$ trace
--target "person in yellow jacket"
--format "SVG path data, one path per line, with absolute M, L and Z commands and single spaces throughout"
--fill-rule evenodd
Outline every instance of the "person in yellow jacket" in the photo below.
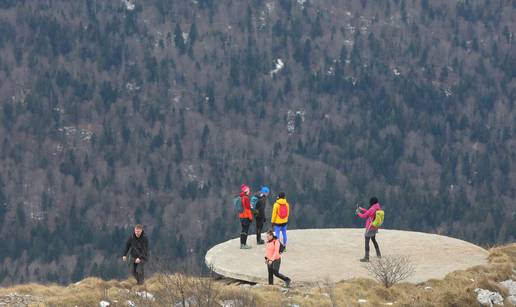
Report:
M 271 222 L 274 228 L 275 236 L 280 240 L 280 231 L 282 235 L 282 242 L 286 249 L 287 243 L 287 226 L 290 213 L 290 208 L 285 196 L 285 192 L 280 192 L 276 201 L 273 207 L 272 213 Z

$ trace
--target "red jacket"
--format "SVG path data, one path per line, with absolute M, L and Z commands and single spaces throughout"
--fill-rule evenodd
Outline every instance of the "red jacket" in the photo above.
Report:
M 249 196 L 242 192 L 240 195 L 243 208 L 243 212 L 239 214 L 239 218 L 241 219 L 246 218 L 252 221 L 253 217 L 253 215 L 251 209 L 250 201 Z

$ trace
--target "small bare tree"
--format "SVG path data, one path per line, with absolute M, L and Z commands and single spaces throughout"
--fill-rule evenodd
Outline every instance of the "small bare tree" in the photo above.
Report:
M 365 267 L 370 274 L 387 288 L 390 287 L 396 283 L 406 279 L 413 275 L 415 271 L 413 266 L 408 256 L 392 255 L 394 256 L 388 256 L 366 263 Z
M 163 304 L 172 304 L 178 302 L 182 306 L 188 306 L 187 302 L 192 291 L 193 281 L 189 277 L 182 273 L 156 273 L 158 282 L 161 287 L 161 294 L 158 300 Z
M 335 283 L 331 280 L 329 276 L 327 276 L 324 281 L 323 287 L 326 292 L 331 303 L 331 306 L 334 307 L 338 307 L 337 300 L 335 293 Z
M 196 281 L 195 281 L 193 285 L 194 291 L 193 295 L 199 307 L 211 307 L 217 305 L 217 300 L 221 294 L 220 289 L 215 282 L 212 267 L 209 267 L 209 276 L 205 277 L 198 277 Z
M 241 289 L 238 293 L 228 294 L 221 294 L 226 298 L 219 300 L 220 307 L 221 306 L 226 307 L 256 307 L 258 303 L 257 302 L 255 297 L 248 291 L 244 289 Z
M 178 272 L 173 272 L 170 262 L 165 259 L 167 258 L 156 255 L 155 254 L 153 262 L 153 270 L 156 271 L 155 276 L 157 276 L 158 283 L 161 289 L 161 294 L 158 298 L 159 303 L 162 305 L 168 305 L 178 303 L 182 306 L 188 306 L 188 300 L 191 294 L 193 285 L 193 281 L 187 274 L 188 270 L 186 267 Z

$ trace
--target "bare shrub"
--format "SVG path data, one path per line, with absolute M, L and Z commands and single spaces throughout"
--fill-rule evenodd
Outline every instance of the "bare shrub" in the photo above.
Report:
M 178 303 L 182 306 L 188 306 L 192 292 L 192 288 L 194 284 L 193 280 L 187 274 L 188 269 L 184 268 L 178 273 L 173 273 L 169 262 L 166 257 L 158 256 L 153 256 L 153 269 L 156 273 L 155 274 L 160 290 L 160 294 L 157 299 L 160 305 L 173 305 Z
M 386 256 L 382 258 L 366 263 L 365 267 L 370 274 L 378 281 L 383 284 L 387 289 L 396 283 L 406 279 L 413 275 L 415 271 L 413 266 L 410 260 L 407 256 L 398 256 L 395 255 L 391 256 Z
M 323 287 L 322 287 L 327 294 L 330 301 L 332 307 L 338 307 L 337 301 L 335 293 L 335 283 L 328 277 L 326 277 L 323 284 Z
M 199 307 L 205 307 L 218 306 L 217 301 L 220 295 L 220 288 L 216 284 L 212 274 L 213 270 L 210 266 L 209 271 L 210 273 L 208 277 L 204 278 L 200 277 L 195 281 L 193 287 L 194 291 L 193 295 Z
M 212 270 L 208 270 L 210 276 L 202 277 L 202 271 L 200 275 L 192 274 L 193 269 L 186 266 L 179 269 L 179 272 L 174 272 L 173 268 L 168 258 L 159 256 L 153 256 L 153 269 L 156 279 L 156 284 L 159 290 L 156 296 L 156 300 L 159 306 L 194 306 L 203 307 L 220 306 L 217 302 L 221 292 L 212 275 Z
M 255 307 L 258 305 L 255 297 L 246 290 L 242 289 L 238 292 L 234 293 L 228 293 L 222 294 L 219 302 L 220 306 L 227 307 Z
M 192 290 L 193 281 L 187 275 L 179 273 L 174 274 L 170 273 L 156 273 L 157 281 L 160 287 L 160 294 L 158 299 L 161 304 L 167 305 L 171 304 L 178 303 L 182 306 L 187 306 Z

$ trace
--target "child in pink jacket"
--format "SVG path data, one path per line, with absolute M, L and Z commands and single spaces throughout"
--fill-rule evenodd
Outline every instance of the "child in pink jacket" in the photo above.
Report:
M 366 219 L 365 228 L 365 257 L 359 260 L 362 262 L 369 262 L 369 254 L 370 250 L 369 241 L 372 241 L 376 251 L 377 257 L 381 258 L 381 253 L 377 242 L 375 237 L 378 231 L 378 229 L 372 225 L 372 221 L 373 221 L 375 217 L 376 211 L 381 210 L 381 207 L 377 198 L 373 196 L 370 200 L 369 209 L 366 209 L 361 207 L 357 208 L 356 213 L 360 218 Z

